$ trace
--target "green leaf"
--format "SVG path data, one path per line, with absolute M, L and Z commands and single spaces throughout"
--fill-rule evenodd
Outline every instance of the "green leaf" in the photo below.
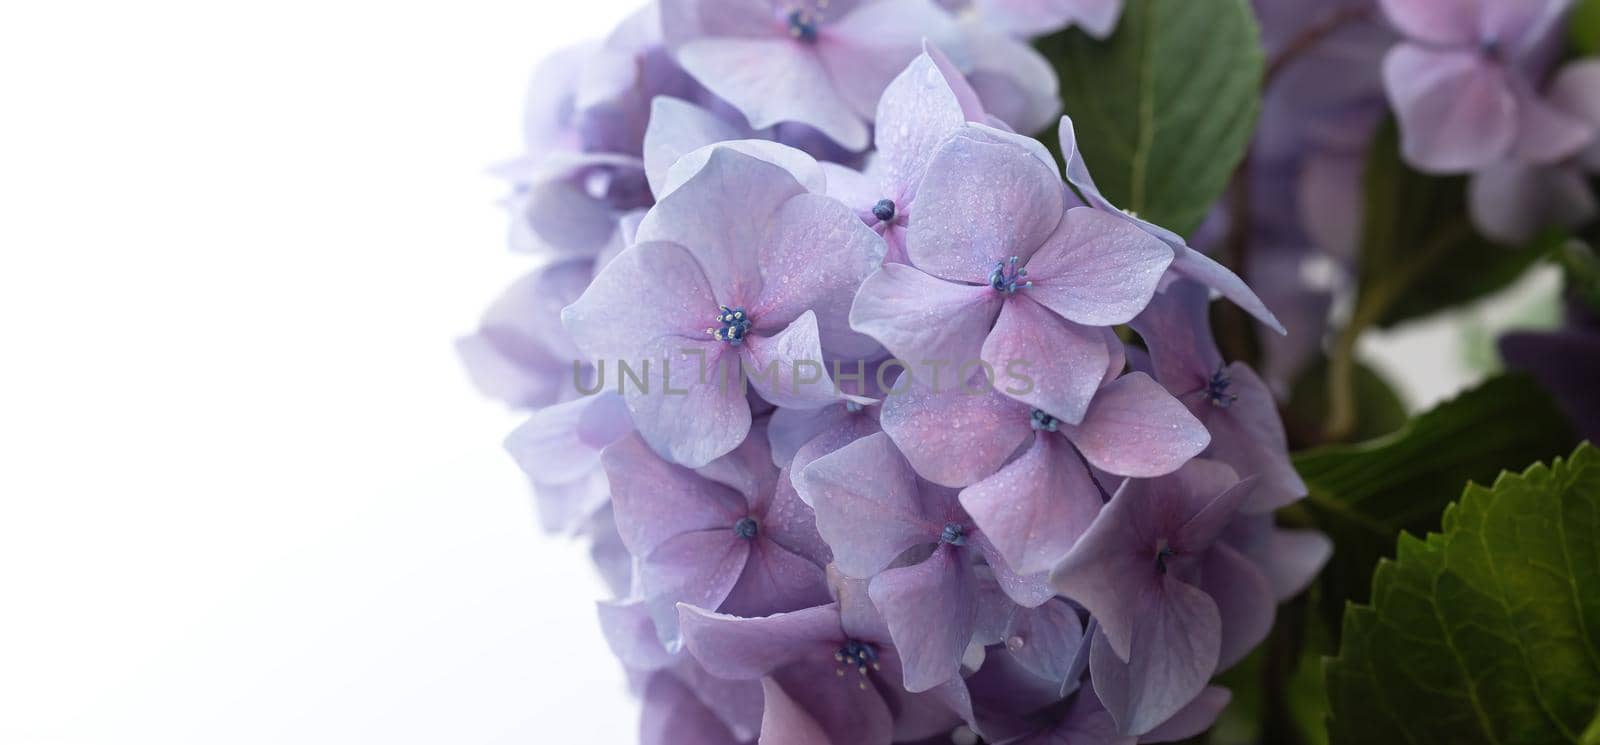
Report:
M 1585 742 L 1600 694 L 1600 451 L 1585 443 L 1567 460 L 1500 477 L 1491 489 L 1472 484 L 1443 517 L 1443 531 L 1422 540 L 1406 534 L 1400 538 L 1397 560 L 1382 562 L 1373 578 L 1373 605 L 1347 608 L 1340 654 L 1326 665 L 1333 745 L 1381 743 L 1538 745 Z
M 1367 601 L 1371 574 L 1380 557 L 1388 555 L 1402 530 L 1419 534 L 1438 528 L 1440 515 L 1468 481 L 1488 483 L 1502 471 L 1567 452 L 1577 440 L 1570 424 L 1544 390 L 1524 375 L 1506 375 L 1495 378 L 1411 420 L 1404 428 L 1387 436 L 1362 443 L 1319 448 L 1296 455 L 1294 461 L 1310 492 L 1303 504 L 1318 526 L 1333 537 L 1337 550 L 1323 573 L 1320 589 L 1324 618 L 1336 629 L 1345 600 Z
M 1194 230 L 1220 196 L 1248 146 L 1258 108 L 1263 62 L 1254 17 L 1247 0 L 1128 0 L 1115 34 L 1100 42 L 1073 28 L 1040 40 L 1036 46 L 1052 62 L 1060 78 L 1065 111 L 1073 118 L 1080 147 L 1097 185 L 1113 203 L 1185 236 Z M 1053 142 L 1053 132 L 1040 136 Z
M 1353 382 L 1356 405 L 1356 427 L 1350 438 L 1354 440 L 1368 440 L 1388 434 L 1401 428 L 1408 420 L 1407 411 L 1403 401 L 1384 377 L 1364 364 L 1357 362 Z M 1328 367 L 1325 360 L 1304 373 L 1293 385 L 1285 413 L 1287 424 L 1295 429 L 1300 442 L 1314 441 L 1328 409 Z
M 1530 264 L 1559 241 L 1559 236 L 1547 236 L 1527 247 L 1515 248 L 1495 244 L 1478 234 L 1471 224 L 1467 199 L 1467 176 L 1439 177 L 1416 172 L 1401 160 L 1398 131 L 1391 121 L 1381 128 L 1372 142 L 1365 171 L 1365 221 L 1362 233 L 1359 290 L 1353 324 L 1386 326 L 1423 316 L 1485 295 L 1514 281 Z
M 1580 0 L 1573 9 L 1568 22 L 1569 44 L 1576 56 L 1586 56 L 1600 54 L 1600 0 Z

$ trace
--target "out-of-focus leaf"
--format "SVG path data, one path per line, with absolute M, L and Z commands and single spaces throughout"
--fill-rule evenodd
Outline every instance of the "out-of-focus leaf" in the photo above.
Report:
M 1399 540 L 1398 559 L 1382 561 L 1373 577 L 1373 605 L 1347 608 L 1340 653 L 1327 664 L 1331 741 L 1336 745 L 1381 743 L 1538 745 L 1587 742 L 1600 690 L 1600 557 L 1600 451 L 1585 443 L 1568 459 L 1501 476 L 1490 489 L 1474 484 L 1443 514 L 1443 532 L 1420 539 L 1406 533 Z
M 1577 439 L 1570 424 L 1544 390 L 1524 375 L 1506 375 L 1495 378 L 1411 420 L 1404 428 L 1387 436 L 1360 444 L 1328 446 L 1297 454 L 1293 462 L 1309 487 L 1309 498 L 1303 503 L 1319 527 L 1334 538 L 1336 549 L 1320 580 L 1322 611 L 1331 628 L 1336 628 L 1346 600 L 1367 601 L 1373 570 L 1379 559 L 1390 555 L 1402 530 L 1418 534 L 1437 529 L 1442 512 L 1468 482 L 1490 483 L 1500 472 L 1568 452 Z
M 1113 203 L 1185 236 L 1195 229 L 1223 192 L 1247 148 L 1258 108 L 1263 62 L 1255 19 L 1247 0 L 1128 0 L 1115 34 L 1101 42 L 1074 28 L 1040 40 L 1036 45 L 1057 70 L 1066 113 L 1073 117 L 1079 144 L 1096 184 Z M 1041 134 L 1043 139 L 1054 143 L 1054 132 Z
M 1575 56 L 1587 56 L 1600 54 L 1600 0 L 1579 0 L 1574 7 L 1568 20 L 1569 43 Z
M 1357 362 L 1354 378 L 1354 386 L 1356 405 L 1356 428 L 1351 439 L 1358 441 L 1370 440 L 1398 430 L 1406 423 L 1408 416 L 1404 403 L 1394 389 L 1379 373 Z M 1299 439 L 1303 441 L 1320 433 L 1320 425 L 1328 410 L 1327 366 L 1325 362 L 1308 370 L 1293 386 L 1286 413 L 1290 426 L 1308 429 Z

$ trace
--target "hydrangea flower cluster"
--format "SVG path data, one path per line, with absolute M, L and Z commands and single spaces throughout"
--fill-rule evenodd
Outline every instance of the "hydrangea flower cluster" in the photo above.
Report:
M 1508 242 L 1526 241 L 1546 226 L 1574 227 L 1597 214 L 1597 202 L 1586 181 L 1586 174 L 1600 172 L 1600 59 L 1571 61 L 1552 72 L 1563 37 L 1562 20 L 1572 0 L 1444 2 L 1433 0 L 1382 0 L 1383 13 L 1403 37 L 1383 59 L 1383 83 L 1401 126 L 1403 151 L 1409 163 L 1429 173 L 1472 173 L 1471 202 L 1474 218 L 1486 235 Z
M 507 165 L 513 244 L 540 264 L 501 297 L 459 349 L 480 388 L 532 414 L 505 443 L 532 482 L 546 527 L 586 536 L 617 598 L 599 603 L 601 627 L 644 698 L 643 743 L 1129 743 L 1179 740 L 1208 728 L 1230 696 L 1209 681 L 1262 642 L 1278 603 L 1305 588 L 1332 550 L 1321 534 L 1277 528 L 1271 511 L 1303 496 L 1269 386 L 1248 366 L 1224 359 L 1210 335 L 1207 306 L 1221 295 L 1280 333 L 1283 326 L 1243 281 L 1171 232 L 1118 209 L 1097 190 L 1066 117 L 1058 119 L 1065 169 L 1029 133 L 1058 117 L 1053 75 L 1021 38 L 1072 23 L 1104 36 L 1121 10 L 1116 0 L 662 0 L 638 13 L 602 43 L 563 53 L 539 71 L 528 106 L 528 156 Z

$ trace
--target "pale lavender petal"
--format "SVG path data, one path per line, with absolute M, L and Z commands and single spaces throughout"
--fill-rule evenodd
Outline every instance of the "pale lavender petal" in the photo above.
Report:
M 1210 326 L 1209 313 L 1210 298 L 1206 287 L 1194 281 L 1178 281 L 1169 284 L 1155 296 L 1149 307 L 1129 324 L 1145 342 L 1156 379 L 1176 394 L 1184 395 L 1205 385 L 1214 372 L 1223 367 L 1223 360 L 1216 346 Z
M 1385 87 L 1400 124 L 1403 154 L 1409 163 L 1429 173 L 1449 173 L 1476 170 L 1497 161 L 1511 149 L 1517 135 L 1517 102 L 1503 70 L 1472 51 L 1436 51 L 1403 42 L 1388 53 L 1383 64 Z
M 924 38 L 939 40 L 952 35 L 952 24 L 946 14 L 926 0 L 879 0 L 862 4 L 852 11 L 830 6 L 826 13 L 839 17 L 837 21 L 819 29 L 816 51 L 839 97 L 859 116 L 865 119 L 873 117 L 887 85 L 922 51 Z M 841 140 L 841 145 L 860 150 L 866 143 L 856 146 Z
M 796 489 L 816 511 L 818 531 L 833 549 L 835 565 L 846 575 L 863 578 L 875 575 L 907 549 L 938 535 L 941 528 L 926 515 L 915 473 L 887 436 L 879 433 L 857 441 L 808 465 L 795 479 Z
M 1506 161 L 1473 174 L 1469 186 L 1469 204 L 1474 223 L 1486 236 L 1503 243 L 1517 246 L 1533 239 L 1544 229 L 1553 227 L 1576 228 L 1600 213 L 1600 206 L 1583 173 L 1572 166 L 1539 166 Z
M 942 278 L 986 284 L 997 263 L 1015 256 L 1024 264 L 1056 228 L 1064 209 L 1063 188 L 1059 176 L 1024 147 L 994 139 L 969 127 L 943 144 L 930 163 L 918 194 L 917 213 L 909 234 L 908 252 L 913 264 Z
M 1291 598 L 1303 591 L 1318 574 L 1331 556 L 1333 551 L 1332 541 L 1323 533 L 1310 530 L 1293 530 L 1272 528 L 1265 546 L 1265 560 L 1257 564 L 1267 575 L 1276 598 L 1281 601 Z
M 1217 544 L 1208 551 L 1202 563 L 1200 586 L 1217 604 L 1222 622 L 1218 670 L 1225 670 L 1240 661 L 1265 639 L 1272 628 L 1277 601 L 1270 582 L 1260 569 L 1241 553 L 1226 544 Z
M 1215 290 L 1272 330 L 1281 335 L 1289 333 L 1262 300 L 1236 273 L 1202 253 L 1189 248 L 1178 253 L 1172 264 L 1173 271 L 1203 284 Z
M 637 429 L 651 446 L 680 464 L 699 468 L 735 449 L 747 436 L 751 423 L 750 404 L 741 387 L 738 368 L 740 357 L 722 342 L 665 337 L 645 345 L 634 358 L 613 358 L 613 362 L 632 359 L 635 366 L 642 365 L 642 383 L 624 379 L 622 370 L 617 370 L 616 386 L 622 388 Z
M 1594 126 L 1600 127 L 1600 59 L 1589 59 L 1568 63 L 1558 72 L 1549 87 L 1548 94 L 1552 103 L 1573 114 L 1580 116 Z M 1600 171 L 1600 136 L 1580 157 L 1580 162 L 1591 171 Z
M 941 544 L 928 559 L 911 566 L 884 570 L 870 581 L 869 596 L 883 615 L 904 666 L 904 687 L 911 692 L 925 691 L 958 675 L 963 654 L 974 632 L 977 616 L 975 581 L 962 552 L 947 544 Z
M 813 311 L 824 345 L 840 357 L 861 359 L 879 349 L 875 341 L 852 330 L 849 320 L 852 303 L 864 280 L 882 265 L 886 250 L 883 239 L 840 202 L 822 195 L 806 194 L 789 199 L 773 216 L 773 222 L 759 249 L 759 269 L 765 284 L 760 298 L 749 308 L 758 332 L 776 331 L 808 311 Z
M 940 67 L 928 54 L 921 54 L 889 84 L 877 106 L 875 143 L 878 151 L 875 166 L 880 170 L 882 181 L 898 190 L 896 194 L 879 194 L 876 198 L 891 198 L 900 205 L 909 204 L 915 196 L 929 161 L 945 139 L 960 129 L 967 119 L 960 102 Z
M 893 729 L 893 716 L 873 683 L 846 668 L 842 676 L 830 655 L 818 663 L 792 666 L 776 672 L 773 678 L 795 702 L 798 708 L 805 711 L 823 730 L 826 739 L 817 742 L 833 745 L 878 745 L 891 741 Z M 882 685 L 893 685 L 883 673 L 869 672 L 870 677 L 879 677 Z
M 648 553 L 638 556 L 636 584 L 663 643 L 673 650 L 678 649 L 679 635 L 677 605 L 683 603 L 698 607 L 719 608 L 735 587 L 744 571 L 751 551 L 749 542 L 738 537 L 730 526 L 683 533 L 666 539 Z
M 623 601 L 601 601 L 596 604 L 601 630 L 609 648 L 625 666 L 631 669 L 652 671 L 667 668 L 680 658 L 666 649 L 659 640 L 655 626 L 645 605 L 639 600 Z
M 861 413 L 849 411 L 844 404 L 840 403 L 816 409 L 779 408 L 769 419 L 767 433 L 774 463 L 783 466 L 789 465 L 794 459 L 797 452 L 813 439 L 825 432 L 846 427 Z
M 984 534 L 1001 552 L 1009 566 L 1019 573 L 1031 574 L 1049 570 L 1063 557 L 1082 533 L 1089 527 L 1102 504 L 1100 493 L 1070 445 L 1061 437 L 1041 432 L 1027 451 L 995 474 L 963 490 L 960 495 L 961 503 Z
M 1137 735 L 1147 733 L 1177 714 L 1199 694 L 1216 669 L 1221 639 L 1219 608 L 1206 593 L 1166 575 L 1160 591 L 1150 594 L 1150 600 L 1136 617 L 1131 656 L 1121 659 L 1102 633 L 1091 647 L 1090 670 L 1096 693 L 1116 721 L 1121 732 Z
M 1147 478 L 1170 473 L 1204 450 L 1211 439 L 1205 428 L 1181 403 L 1144 373 L 1133 372 L 1100 389 L 1080 425 L 1062 422 L 1061 430 L 1095 467 L 1116 475 Z
M 993 330 L 983 344 L 981 356 L 1006 382 L 1001 389 L 1008 397 L 1027 403 L 1067 423 L 1082 421 L 1109 365 L 1110 354 L 1104 338 L 1097 329 L 1073 323 L 1027 297 L 1025 289 L 1006 301 Z
M 897 357 L 911 363 L 937 360 L 952 367 L 977 358 L 984 342 L 1000 312 L 1002 298 L 986 286 L 974 286 L 948 282 L 906 265 L 889 263 L 868 277 L 856 296 L 849 317 L 852 328 L 875 339 Z
M 1012 656 L 1028 670 L 1059 685 L 1067 682 L 1076 653 L 1083 641 L 1084 629 L 1076 610 L 1066 600 L 1056 599 L 1032 609 L 1019 609 L 1013 613 L 1003 641 Z
M 668 540 L 681 534 L 707 531 L 732 533 L 733 525 L 746 514 L 745 498 L 725 486 L 705 479 L 684 467 L 665 461 L 636 436 L 631 436 L 605 449 L 601 460 L 610 479 L 618 531 L 624 542 L 636 556 L 647 556 Z
M 1519 126 L 1517 142 L 1513 145 L 1513 156 L 1525 162 L 1539 164 L 1552 164 L 1568 159 L 1589 147 L 1596 139 L 1596 123 L 1547 102 L 1534 93 L 1519 86 L 1517 90 Z
M 798 556 L 805 558 L 820 567 L 826 567 L 833 561 L 832 550 L 822 538 L 817 528 L 814 509 L 800 498 L 794 487 L 791 472 L 787 470 L 781 473 L 770 502 L 766 505 L 759 518 L 760 535 L 765 539 Z
M 587 192 L 580 181 L 573 179 L 549 179 L 533 185 L 517 199 L 514 205 L 519 211 L 513 218 L 522 220 L 532 244 L 525 248 L 537 253 L 546 253 L 563 258 L 586 258 L 595 256 L 610 239 L 615 227 L 616 215 L 611 206 Z
M 931 482 L 952 487 L 967 486 L 993 474 L 1022 444 L 1030 431 L 1029 407 L 998 394 L 984 385 L 976 386 L 977 396 L 946 379 L 936 391 L 930 379 L 926 384 L 886 398 L 881 417 L 883 429 L 919 474 Z
M 869 134 L 863 115 L 854 110 L 835 87 L 823 62 L 816 50 L 787 38 L 703 38 L 686 43 L 679 48 L 677 58 L 686 70 L 715 94 L 737 107 L 757 130 L 783 122 L 799 122 L 816 128 L 849 150 L 862 150 L 869 145 Z
M 1207 456 L 1231 465 L 1237 473 L 1258 478 L 1258 483 L 1240 509 L 1252 513 L 1274 510 L 1305 496 L 1307 488 L 1288 458 L 1287 439 L 1275 400 L 1265 383 L 1244 363 L 1234 363 L 1227 368 L 1228 394 L 1237 397 L 1225 406 L 1218 406 L 1201 394 L 1192 405 L 1213 437 Z
M 822 565 L 794 553 L 761 535 L 759 531 L 771 527 L 766 521 L 759 521 L 757 538 L 748 542 L 750 550 L 742 573 L 719 607 L 719 611 L 734 615 L 748 617 L 791 611 L 828 603 L 830 598 Z
M 739 741 L 723 722 L 688 688 L 669 673 L 659 673 L 651 677 L 645 689 L 643 697 L 639 740 L 642 745 L 675 745 L 688 742 L 697 745 L 738 745 Z
M 758 618 L 741 618 L 707 611 L 687 605 L 679 606 L 679 622 L 686 648 L 708 672 L 720 678 L 750 680 L 759 679 L 792 662 L 810 657 L 831 661 L 833 653 L 842 639 L 837 606 L 830 604 L 787 613 L 780 613 Z
M 746 337 L 740 348 L 742 364 L 751 384 L 765 400 L 779 407 L 818 408 L 840 401 L 841 396 L 828 374 L 818 332 L 816 316 L 809 310 L 773 337 L 753 335 Z
M 661 191 L 657 193 L 657 198 L 662 199 L 679 188 L 708 165 L 712 154 L 721 150 L 729 150 L 779 167 L 787 171 L 807 192 L 822 193 L 826 191 L 826 174 L 814 157 L 803 151 L 778 142 L 759 139 L 738 139 L 714 143 L 686 153 L 667 168 Z
M 1173 260 L 1173 251 L 1158 239 L 1125 220 L 1092 208 L 1079 207 L 1068 210 L 1056 230 L 1027 264 L 1028 278 L 1034 284 L 1026 290 L 1030 298 L 1072 321 L 1088 325 L 1108 326 L 1126 323 L 1146 307 L 1155 291 L 1159 280 Z
M 637 238 L 641 245 L 651 241 L 669 241 L 684 247 L 698 262 L 719 304 L 749 308 L 761 291 L 756 252 L 752 248 L 759 245 L 775 212 L 791 198 L 805 192 L 805 188 L 784 168 L 726 147 L 713 147 L 705 166 L 657 204 L 641 222 Z M 701 327 L 713 320 L 714 310 L 700 317 Z M 653 277 L 654 283 L 670 287 L 663 277 Z
M 718 312 L 717 301 L 700 265 L 689 251 L 677 244 L 649 241 L 637 244 L 607 265 L 580 298 L 561 313 L 562 320 L 579 349 L 592 361 L 604 360 L 614 366 L 620 359 L 634 365 L 642 361 L 646 347 L 664 337 L 679 337 L 686 341 L 707 339 L 704 330 Z
M 812 745 L 831 742 L 829 736 L 807 710 L 785 692 L 782 686 L 769 676 L 761 680 L 765 703 L 759 742 L 763 745 Z
M 748 129 L 731 123 L 708 110 L 689 102 L 666 96 L 659 96 L 653 99 L 649 123 L 643 142 L 643 156 L 646 174 L 652 192 L 658 199 L 664 196 L 668 170 L 684 155 L 714 143 L 739 139 L 748 136 Z
M 1001 590 L 1015 603 L 1025 608 L 1034 608 L 1057 596 L 1047 572 L 1028 574 L 1020 574 L 1012 570 L 987 536 L 981 532 L 969 537 L 969 541 L 984 558 Z
M 1059 81 L 1050 62 L 1024 41 L 999 31 L 985 18 L 969 16 L 961 19 L 959 27 L 969 68 L 967 79 L 978 94 L 987 113 L 1017 132 L 1033 133 L 1045 129 L 1060 112 Z
M 542 483 L 567 483 L 586 476 L 599 466 L 601 450 L 628 434 L 631 421 L 621 398 L 609 392 L 549 406 L 534 412 L 527 421 L 511 433 L 503 443 L 506 450 L 529 477 Z

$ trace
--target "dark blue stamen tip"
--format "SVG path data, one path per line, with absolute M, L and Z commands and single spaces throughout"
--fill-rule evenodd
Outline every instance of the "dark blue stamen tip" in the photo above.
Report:
M 1232 382 L 1225 367 L 1220 367 L 1212 375 L 1208 381 L 1204 392 L 1207 399 L 1211 404 L 1220 408 L 1228 408 L 1238 398 L 1237 394 L 1227 392 Z
M 1006 294 L 1012 294 L 1019 290 L 1031 286 L 1032 282 L 1024 279 L 1027 274 L 1026 268 L 1018 268 L 1019 257 L 1012 256 L 1009 260 L 997 262 L 989 277 L 989 285 L 997 291 Z
M 796 39 L 804 43 L 814 43 L 817 38 L 818 31 L 815 18 L 810 14 L 802 10 L 794 10 L 789 14 L 788 19 L 789 32 Z
M 895 202 L 886 198 L 877 202 L 872 208 L 873 215 L 881 222 L 888 222 L 893 220 L 897 214 Z
M 965 529 L 961 525 L 952 523 L 946 525 L 941 532 L 940 537 L 940 542 L 957 546 L 963 546 L 966 542 Z
M 1059 420 L 1043 411 L 1035 408 L 1030 415 L 1030 425 L 1035 430 L 1053 432 L 1059 431 Z
M 837 663 L 855 669 L 859 675 L 866 676 L 870 670 L 880 670 L 878 651 L 871 644 L 853 639 L 847 639 L 844 644 L 835 651 L 834 658 Z M 844 674 L 841 668 L 840 675 Z
M 752 322 L 748 314 L 741 308 L 730 308 L 726 306 L 720 306 L 719 312 L 715 319 L 722 326 L 705 329 L 708 334 L 719 341 L 734 345 L 740 345 L 748 333 Z
M 1163 575 L 1167 573 L 1167 567 L 1166 560 L 1176 554 L 1175 551 L 1163 540 L 1158 546 L 1155 559 L 1157 573 Z
M 750 517 L 746 516 L 738 520 L 733 527 L 734 533 L 740 538 L 746 540 L 751 540 L 755 538 L 758 532 L 758 525 L 757 521 Z
M 1494 37 L 1488 37 L 1481 40 L 1479 44 L 1479 50 L 1482 56 L 1491 59 L 1497 59 L 1501 56 L 1502 48 L 1500 40 Z
M 845 407 L 848 413 L 859 413 L 864 409 L 864 405 L 855 401 L 845 401 Z

